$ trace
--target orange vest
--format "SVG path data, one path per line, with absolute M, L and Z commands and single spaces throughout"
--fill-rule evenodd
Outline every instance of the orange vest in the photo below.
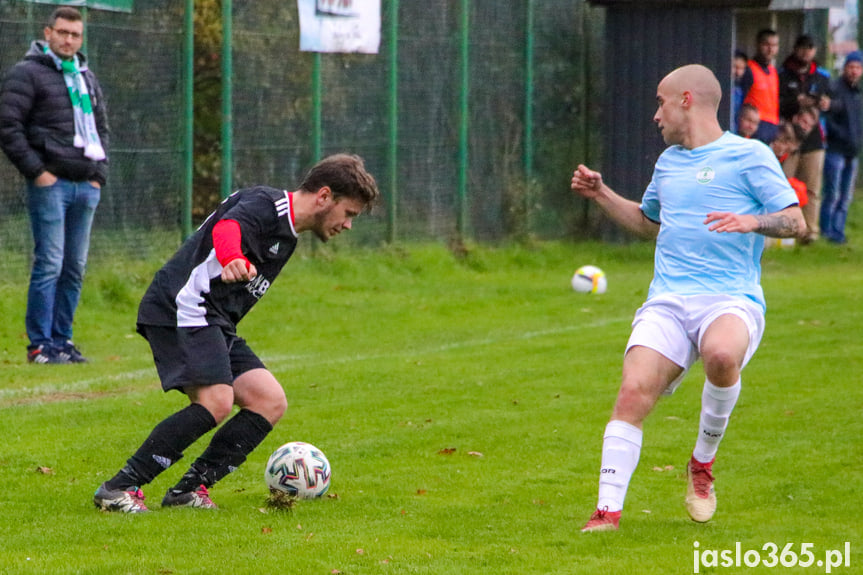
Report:
M 744 103 L 750 103 L 758 109 L 761 120 L 772 124 L 779 124 L 779 86 L 778 71 L 770 64 L 766 73 L 757 62 L 750 60 L 748 65 L 753 77 L 753 83 L 744 99 Z
M 792 177 L 787 179 L 797 195 L 799 207 L 807 206 L 808 200 L 808 191 L 805 183 L 798 179 Z

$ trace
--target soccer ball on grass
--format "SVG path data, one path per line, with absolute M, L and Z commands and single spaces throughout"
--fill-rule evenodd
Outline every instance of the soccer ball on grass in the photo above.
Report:
M 310 444 L 302 442 L 291 442 L 283 445 L 274 451 L 268 460 L 265 472 L 265 480 L 272 494 L 282 493 L 294 497 L 305 499 L 319 498 L 326 493 L 330 486 L 331 472 L 329 461 L 321 450 Z
M 603 271 L 598 267 L 591 265 L 586 265 L 579 268 L 576 271 L 571 281 L 572 288 L 577 292 L 583 293 L 600 294 L 606 293 L 607 285 L 607 279 Z

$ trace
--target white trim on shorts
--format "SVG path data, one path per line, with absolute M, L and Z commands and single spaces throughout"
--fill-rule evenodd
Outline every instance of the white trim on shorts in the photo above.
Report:
M 658 296 L 647 301 L 637 310 L 632 323 L 632 331 L 626 347 L 626 352 L 635 345 L 642 346 L 655 350 L 682 368 L 680 376 L 670 383 L 662 394 L 669 395 L 675 391 L 690 368 L 699 358 L 700 343 L 706 328 L 720 316 L 730 314 L 740 317 L 747 326 L 749 333 L 749 344 L 741 367 L 745 367 L 757 349 L 764 332 L 765 320 L 762 308 L 754 302 L 738 297 L 719 294 L 689 296 L 671 295 Z

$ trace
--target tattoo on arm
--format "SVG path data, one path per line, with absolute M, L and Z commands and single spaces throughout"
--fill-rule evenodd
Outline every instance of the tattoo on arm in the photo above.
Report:
M 798 221 L 785 214 L 779 213 L 769 214 L 756 216 L 758 226 L 755 232 L 769 237 L 784 238 L 796 237 L 800 231 Z

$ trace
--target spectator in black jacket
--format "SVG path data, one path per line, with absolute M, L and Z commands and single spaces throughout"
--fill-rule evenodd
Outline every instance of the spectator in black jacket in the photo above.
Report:
M 863 54 L 857 50 L 847 55 L 843 67 L 842 75 L 833 82 L 831 105 L 826 115 L 827 131 L 827 147 L 825 159 L 820 220 L 822 236 L 834 243 L 846 243 L 845 225 L 856 182 L 858 163 L 858 157 L 863 139 L 863 104 L 859 82 L 863 73 Z
M 87 361 L 72 342 L 72 324 L 79 300 L 88 252 L 91 227 L 102 187 L 106 181 L 108 128 L 105 103 L 99 83 L 87 66 L 85 57 L 79 51 L 83 43 L 83 20 L 79 10 L 61 6 L 53 12 L 44 31 L 44 40 L 34 41 L 23 59 L 6 73 L 0 92 L 0 147 L 26 180 L 28 205 L 35 246 L 25 322 L 29 341 L 27 360 L 34 363 L 79 363 Z
M 779 71 L 779 95 L 780 117 L 789 122 L 794 122 L 800 111 L 812 109 L 826 111 L 830 105 L 830 99 L 828 94 L 830 78 L 818 67 L 816 60 L 817 46 L 813 38 L 808 35 L 801 35 L 796 39 L 792 53 L 785 60 Z M 807 235 L 802 241 L 806 243 L 816 240 L 819 235 L 819 218 L 822 177 L 825 154 L 825 134 L 818 122 L 815 127 L 803 136 L 798 153 L 792 154 L 783 166 L 787 176 L 796 178 L 805 183 L 808 196 L 806 206 L 801 205 L 807 225 Z

